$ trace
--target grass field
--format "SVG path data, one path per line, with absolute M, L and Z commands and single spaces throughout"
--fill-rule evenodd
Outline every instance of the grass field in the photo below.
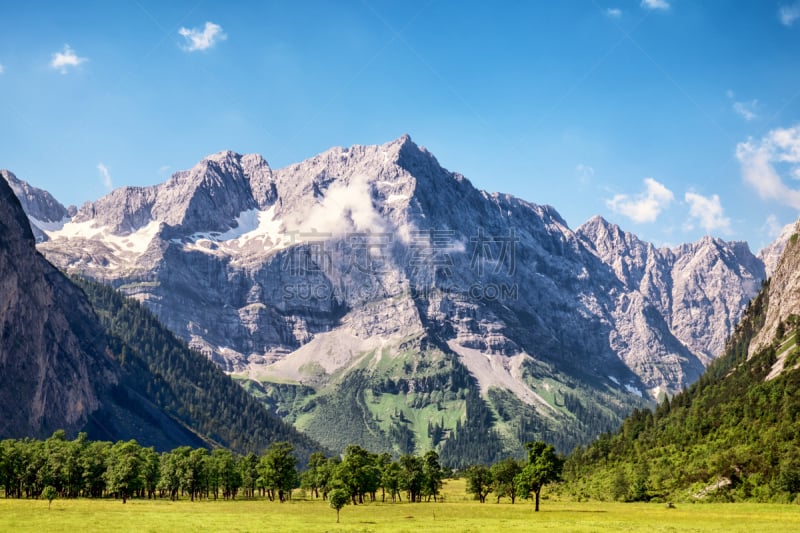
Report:
M 376 503 L 345 507 L 341 512 L 341 523 L 336 524 L 336 513 L 323 502 L 296 500 L 285 504 L 263 501 L 225 501 L 180 502 L 131 500 L 126 504 L 111 500 L 55 500 L 50 511 L 46 500 L 0 500 L 0 531 L 115 531 L 148 532 L 174 531 L 289 532 L 447 532 L 509 532 L 538 530 L 587 532 L 594 531 L 795 531 L 800 525 L 800 506 L 772 504 L 677 504 L 675 509 L 668 509 L 662 504 L 633 504 L 588 502 L 542 501 L 542 511 L 534 513 L 532 503 L 522 501 L 516 504 L 487 502 L 482 504 L 469 500 L 463 491 L 463 481 L 451 481 L 445 489 L 445 503 L 387 504 Z

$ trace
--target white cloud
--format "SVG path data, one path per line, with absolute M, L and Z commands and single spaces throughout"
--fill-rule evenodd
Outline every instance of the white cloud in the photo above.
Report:
M 584 184 L 588 183 L 593 177 L 595 173 L 594 168 L 588 165 L 578 164 L 575 169 L 575 172 L 581 183 Z
M 625 216 L 638 223 L 655 221 L 663 209 L 667 208 L 674 199 L 674 194 L 663 185 L 652 178 L 646 178 L 644 181 L 647 191 L 636 195 L 618 194 L 611 199 L 606 201 L 606 205 L 614 212 Z
M 5 70 L 3 65 L 1 63 L 0 65 L 0 74 L 3 74 Z
M 666 0 L 641 0 L 641 6 L 647 9 L 656 10 L 666 10 L 670 8 L 670 3 Z
M 356 175 L 347 182 L 337 181 L 333 183 L 325 190 L 323 198 L 317 203 L 311 206 L 304 214 L 293 221 L 287 221 L 287 229 L 303 232 L 311 232 L 318 231 L 339 235 L 349 232 L 378 232 L 385 231 L 385 224 L 383 219 L 373 206 L 371 186 L 366 175 Z
M 761 230 L 767 234 L 769 238 L 774 239 L 778 237 L 783 232 L 784 226 L 780 224 L 776 216 L 774 215 L 769 215 L 761 229 Z
M 617 8 L 609 8 L 607 9 L 606 10 L 606 15 L 610 18 L 618 19 L 622 16 L 622 12 L 621 9 Z
M 734 102 L 732 107 L 733 107 L 734 112 L 747 121 L 751 121 L 758 117 L 756 110 L 758 106 L 758 100 L 755 99 L 749 102 Z
M 691 221 L 696 221 L 705 231 L 710 232 L 718 230 L 727 233 L 731 233 L 730 223 L 730 219 L 724 215 L 724 210 L 722 206 L 718 195 L 715 194 L 710 197 L 706 197 L 702 195 L 692 192 L 685 192 L 684 199 L 689 205 L 689 216 Z M 687 227 L 692 227 L 690 223 Z
M 761 199 L 774 200 L 800 210 L 800 190 L 788 186 L 778 172 L 784 172 L 791 177 L 800 176 L 800 125 L 796 125 L 790 128 L 780 128 L 770 131 L 766 136 L 759 140 L 750 139 L 737 145 L 736 156 L 740 163 L 744 180 L 757 191 Z
M 113 189 L 113 184 L 112 179 L 110 175 L 109 169 L 102 163 L 97 164 L 97 168 L 100 174 L 103 184 L 106 189 Z
M 60 71 L 62 74 L 66 74 L 69 67 L 76 67 L 89 60 L 86 58 L 77 56 L 73 49 L 67 44 L 65 44 L 62 52 L 57 52 L 52 55 L 50 66 L 55 69 Z
M 221 26 L 211 22 L 206 22 L 204 27 L 201 31 L 199 28 L 187 28 L 181 27 L 177 32 L 187 40 L 183 49 L 189 52 L 196 51 L 202 51 L 211 48 L 218 42 L 226 39 L 227 35 L 223 31 Z
M 778 12 L 778 16 L 781 23 L 787 27 L 791 27 L 800 17 L 800 2 L 797 2 L 791 5 L 785 5 L 780 7 Z

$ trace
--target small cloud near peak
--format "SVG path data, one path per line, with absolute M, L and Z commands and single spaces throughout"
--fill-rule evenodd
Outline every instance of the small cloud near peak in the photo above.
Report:
M 674 193 L 653 178 L 646 178 L 644 182 L 646 190 L 641 193 L 633 195 L 625 194 L 617 194 L 606 202 L 607 207 L 614 212 L 627 217 L 636 223 L 655 222 L 662 211 L 668 207 L 674 199 Z
M 181 27 L 178 31 L 179 35 L 185 38 L 185 42 L 183 48 L 186 52 L 203 51 L 212 48 L 220 41 L 227 39 L 227 35 L 223 31 L 221 26 L 212 22 L 206 22 L 203 29 L 197 28 L 189 28 Z
M 89 60 L 84 57 L 79 57 L 71 47 L 67 44 L 65 44 L 63 50 L 60 52 L 55 52 L 52 56 L 50 64 L 51 68 L 58 70 L 61 74 L 66 74 L 69 68 L 74 68 Z
M 109 190 L 113 188 L 113 184 L 109 169 L 102 163 L 97 164 L 97 168 L 100 174 L 104 187 Z
M 780 21 L 784 26 L 791 27 L 800 17 L 800 2 L 795 2 L 794 4 L 781 6 L 778 11 L 778 17 Z
M 668 10 L 670 7 L 670 3 L 666 0 L 641 0 L 641 6 L 646 9 L 653 10 Z

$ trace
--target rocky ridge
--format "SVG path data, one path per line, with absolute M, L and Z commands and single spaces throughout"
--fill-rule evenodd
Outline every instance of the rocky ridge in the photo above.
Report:
M 82 279 L 77 286 L 36 251 L 34 235 L 22 206 L 7 181 L 0 180 L 0 371 L 0 438 L 46 438 L 59 429 L 71 437 L 83 430 L 92 440 L 135 440 L 163 451 L 179 446 L 224 446 L 240 452 L 261 451 L 272 440 L 292 441 L 303 461 L 317 445 L 271 414 L 203 356 L 189 350 L 183 342 L 167 331 L 152 314 L 107 286 Z M 42 205 L 29 198 L 29 205 Z
M 0 175 L 7 183 L 21 203 L 28 218 L 37 243 L 47 239 L 46 231 L 51 231 L 59 229 L 66 223 L 74 212 L 74 207 L 66 208 L 61 204 L 48 192 L 32 186 L 26 182 L 18 179 L 14 174 L 4 169 L 0 169 Z
M 468 369 L 486 398 L 491 390 L 505 391 L 543 413 L 558 407 L 557 390 L 569 390 L 569 375 L 591 382 L 599 406 L 601 390 L 611 390 L 632 402 L 674 392 L 698 378 L 705 365 L 719 353 L 748 300 L 756 293 L 765 274 L 764 264 L 744 244 L 709 238 L 671 249 L 657 248 L 597 216 L 573 232 L 553 207 L 533 204 L 507 195 L 476 190 L 465 177 L 442 168 L 433 155 L 405 136 L 384 145 L 334 148 L 301 163 L 273 171 L 261 156 L 221 152 L 153 187 L 119 189 L 81 209 L 38 248 L 63 270 L 110 283 L 147 304 L 170 328 L 228 370 L 264 382 L 288 380 L 319 392 L 353 370 L 380 367 L 384 358 L 422 359 L 434 347 Z M 547 366 L 549 377 L 530 370 L 540 364 Z
M 785 323 L 793 315 L 800 315 L 800 251 L 798 247 L 798 234 L 800 234 L 800 227 L 796 224 L 791 227 L 791 232 L 783 232 L 789 235 L 779 260 L 771 277 L 767 294 L 767 310 L 763 325 L 750 344 L 749 352 L 751 356 L 766 348 L 776 338 L 780 323 Z
M 0 437 L 46 437 L 59 428 L 71 435 L 85 429 L 97 438 L 135 438 L 163 447 L 178 443 L 203 444 L 202 440 L 156 409 L 142 396 L 126 384 L 126 374 L 109 349 L 106 334 L 84 293 L 35 251 L 34 235 L 20 203 L 7 183 L 0 179 L 0 231 L 4 237 L 0 241 L 0 324 L 3 333 L 0 342 L 0 403 L 3 407 L 0 419 Z M 123 401 L 123 397 L 139 404 L 132 406 Z

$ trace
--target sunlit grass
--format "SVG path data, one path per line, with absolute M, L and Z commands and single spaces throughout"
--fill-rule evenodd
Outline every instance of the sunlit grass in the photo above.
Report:
M 126 504 L 112 500 L 55 500 L 49 512 L 46 500 L 0 500 L 0 531 L 112 531 L 159 532 L 163 531 L 300 532 L 447 532 L 517 532 L 539 530 L 588 532 L 595 531 L 790 531 L 800 522 L 800 506 L 772 504 L 677 504 L 676 509 L 668 509 L 662 504 L 632 504 L 593 502 L 542 501 L 542 511 L 534 513 L 532 503 L 523 501 L 512 505 L 505 500 L 499 505 L 492 500 L 482 504 L 470 500 L 463 491 L 464 481 L 451 481 L 445 489 L 445 501 L 437 503 L 372 503 L 356 506 L 347 505 L 341 512 L 341 523 L 336 524 L 336 513 L 323 502 L 297 499 L 283 504 L 265 501 L 163 501 L 131 500 Z

